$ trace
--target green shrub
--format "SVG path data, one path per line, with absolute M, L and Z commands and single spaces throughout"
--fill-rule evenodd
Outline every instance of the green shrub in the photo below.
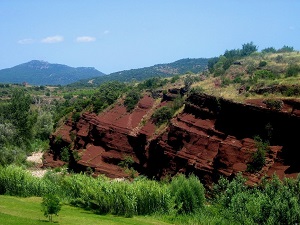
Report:
M 259 67 L 263 67 L 267 65 L 267 62 L 265 61 L 260 61 L 259 63 Z
M 128 155 L 124 157 L 124 158 L 118 165 L 124 168 L 130 168 L 134 163 L 134 159 L 130 156 Z
M 284 182 L 280 181 L 278 177 L 275 174 L 270 181 L 263 179 L 261 185 L 251 188 L 247 188 L 244 184 L 236 186 L 237 183 L 235 178 L 232 182 L 227 182 L 226 188 L 222 190 L 218 203 L 221 203 L 222 206 L 219 211 L 222 216 L 228 219 L 233 223 L 242 224 L 292 224 L 296 224 L 300 218 L 299 195 L 298 193 L 299 189 L 299 179 L 285 179 Z M 236 183 L 233 186 L 232 183 Z
M 69 147 L 63 147 L 61 150 L 60 155 L 60 159 L 65 162 L 69 162 L 70 158 L 70 152 Z
M 276 78 L 275 73 L 274 75 L 271 71 L 265 70 L 259 70 L 255 72 L 255 76 L 259 79 L 269 79 L 274 80 Z
M 193 87 L 191 90 L 191 94 L 200 94 L 204 92 L 204 88 L 200 86 L 196 86 L 198 87 Z
M 132 111 L 140 99 L 141 97 L 140 92 L 139 94 L 137 90 L 133 90 L 129 92 L 126 97 L 124 101 L 124 104 L 126 108 L 127 112 L 128 112 Z
M 283 93 L 284 96 L 289 96 L 287 97 L 294 96 L 299 96 L 300 94 L 300 87 L 298 86 L 294 86 L 296 87 L 287 87 L 287 88 Z
M 300 66 L 296 64 L 291 64 L 287 67 L 286 72 L 286 77 L 288 77 L 297 76 L 300 71 Z
M 72 115 L 72 122 L 76 123 L 77 122 L 78 122 L 81 116 L 80 112 L 73 112 Z
M 156 125 L 160 125 L 164 123 L 169 121 L 172 117 L 173 115 L 173 111 L 170 107 L 164 106 L 156 110 L 152 116 L 153 119 Z
M 252 155 L 252 159 L 250 163 L 248 165 L 247 169 L 249 172 L 253 172 L 260 171 L 265 164 L 265 157 L 267 152 L 269 148 L 269 144 L 268 142 L 264 142 L 259 136 L 254 137 L 257 149 Z
M 282 109 L 283 105 L 283 102 L 281 100 L 267 99 L 268 100 L 264 100 L 263 103 L 265 103 L 267 107 L 268 108 L 276 110 L 278 110 L 278 111 Z
M 181 214 L 185 214 L 194 213 L 198 211 L 204 207 L 205 197 L 204 193 L 205 191 L 203 186 L 200 182 L 198 178 L 196 176 L 192 175 L 187 178 L 185 178 L 185 176 L 181 174 L 173 178 L 170 185 L 172 197 L 173 195 L 175 199 L 175 207 L 178 213 Z

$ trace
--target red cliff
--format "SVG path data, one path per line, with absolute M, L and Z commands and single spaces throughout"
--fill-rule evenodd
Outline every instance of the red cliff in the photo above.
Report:
M 165 131 L 159 133 L 150 118 L 156 108 L 169 103 L 165 102 L 160 103 L 151 97 L 145 96 L 140 101 L 137 107 L 130 113 L 126 112 L 126 108 L 120 103 L 98 115 L 91 113 L 84 113 L 77 123 L 68 122 L 54 133 L 51 139 L 51 150 L 44 162 L 45 166 L 50 166 L 54 163 L 60 162 L 59 157 L 61 149 L 65 146 L 69 146 L 71 152 L 78 151 L 80 157 L 76 159 L 71 157 L 69 165 L 74 171 L 84 171 L 89 167 L 97 174 L 104 174 L 110 177 L 127 177 L 129 173 L 125 173 L 123 168 L 119 167 L 119 163 L 129 156 L 134 160 L 133 168 L 141 174 L 158 178 L 179 173 L 196 173 L 204 183 L 209 184 L 215 181 L 221 176 L 232 177 L 241 171 L 249 180 L 249 184 L 257 183 L 264 175 L 271 176 L 274 172 L 281 177 L 295 177 L 300 170 L 298 164 L 299 148 L 300 106 L 299 102 L 291 100 L 283 101 L 283 106 L 280 111 L 267 108 L 262 101 L 253 101 L 242 104 L 203 94 L 201 95 L 192 94 L 186 99 L 184 111 L 171 120 L 169 125 Z M 247 172 L 247 165 L 251 162 L 253 153 L 257 148 L 253 139 L 256 135 L 269 139 L 271 147 L 266 155 L 265 164 L 261 170 L 255 173 Z

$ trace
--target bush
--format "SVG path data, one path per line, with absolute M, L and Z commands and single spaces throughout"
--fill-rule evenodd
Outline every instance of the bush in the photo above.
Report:
M 285 179 L 284 182 L 280 181 L 278 177 L 274 175 L 270 181 L 263 179 L 262 184 L 256 187 L 248 188 L 243 183 L 239 182 L 241 178 L 237 177 L 231 182 L 225 182 L 226 184 L 221 191 L 221 197 L 218 202 L 222 205 L 219 212 L 222 216 L 228 219 L 233 223 L 233 221 L 238 224 L 289 224 L 295 224 L 299 222 L 300 218 L 299 195 L 298 193 L 299 189 L 299 179 Z
M 259 63 L 259 67 L 263 67 L 267 65 L 267 62 L 265 61 L 260 61 Z
M 69 147 L 63 147 L 61 150 L 60 155 L 60 159 L 65 162 L 69 162 L 70 156 L 69 150 L 70 152 Z
M 257 151 L 252 154 L 252 160 L 248 165 L 247 169 L 249 172 L 253 172 L 260 171 L 265 164 L 265 157 L 266 153 L 268 150 L 269 143 L 267 142 L 262 141 L 262 139 L 258 136 L 257 136 L 253 139 L 255 139 L 256 147 L 257 147 Z
M 153 121 L 154 119 L 155 124 L 160 125 L 168 121 L 172 118 L 173 114 L 173 110 L 170 107 L 164 106 L 162 107 L 155 111 L 156 112 L 152 115 Z
M 126 108 L 127 112 L 129 112 L 133 110 L 138 102 L 140 100 L 141 96 L 138 92 L 139 91 L 133 90 L 129 92 L 126 97 L 124 101 L 124 104 Z
M 185 214 L 194 213 L 198 211 L 204 207 L 205 197 L 204 192 L 205 194 L 205 189 L 196 176 L 192 175 L 187 178 L 185 178 L 185 176 L 181 174 L 181 175 L 177 176 L 173 178 L 170 185 L 172 197 L 173 195 L 175 199 L 175 209 L 176 207 L 178 213 L 181 214 Z
M 255 72 L 255 76 L 259 79 L 269 79 L 274 80 L 276 78 L 275 73 L 274 75 L 271 71 L 265 70 L 259 70 Z
M 300 66 L 296 64 L 292 64 L 288 66 L 286 72 L 286 77 L 290 77 L 298 75 L 298 74 L 300 71 Z
M 264 100 L 263 103 L 265 103 L 267 107 L 268 108 L 276 110 L 278 110 L 278 111 L 282 109 L 283 105 L 283 102 L 281 100 L 267 99 L 268 100 Z

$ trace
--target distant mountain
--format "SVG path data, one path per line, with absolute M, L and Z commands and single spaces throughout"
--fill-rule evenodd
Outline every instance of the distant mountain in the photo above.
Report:
M 126 70 L 113 73 L 108 75 L 99 77 L 95 77 L 94 79 L 90 79 L 82 80 L 71 85 L 71 86 L 92 85 L 98 85 L 104 82 L 109 81 L 118 81 L 125 82 L 136 81 L 140 81 L 148 79 L 152 77 L 167 77 L 179 74 L 184 74 L 188 72 L 198 73 L 206 69 L 209 59 L 205 58 L 187 58 L 176 61 L 172 63 L 162 64 L 158 64 L 153 66 L 136 69 Z
M 88 79 L 94 77 L 106 75 L 92 67 L 79 67 L 75 68 L 60 64 L 52 64 L 45 61 L 35 60 L 31 61 L 23 64 L 18 65 L 14 67 L 0 70 L 0 83 L 21 83 L 25 82 L 32 85 L 66 85 L 78 81 L 82 79 Z

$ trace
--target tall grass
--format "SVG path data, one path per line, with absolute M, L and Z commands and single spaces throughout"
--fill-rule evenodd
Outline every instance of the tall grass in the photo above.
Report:
M 264 180 L 259 186 L 249 188 L 245 184 L 245 179 L 240 175 L 230 182 L 223 178 L 215 185 L 211 195 L 211 204 L 205 207 L 206 200 L 204 195 L 205 191 L 203 186 L 197 177 L 192 175 L 187 178 L 183 175 L 175 176 L 170 183 L 144 179 L 134 180 L 133 182 L 125 181 L 116 181 L 103 177 L 94 178 L 83 174 L 60 174 L 49 172 L 42 178 L 36 178 L 21 167 L 13 166 L 6 167 L 0 167 L 0 194 L 19 196 L 43 196 L 50 193 L 58 195 L 64 202 L 87 209 L 99 214 L 111 214 L 129 217 L 136 215 L 158 215 L 172 222 L 188 224 L 225 224 L 245 224 L 295 224 L 300 222 L 300 176 L 296 179 L 286 179 L 282 181 L 275 176 L 270 180 Z
M 203 207 L 204 201 L 204 188 L 195 176 L 186 179 L 181 175 L 171 183 L 163 183 L 156 181 L 144 179 L 137 180 L 132 182 L 126 181 L 119 182 L 103 177 L 94 178 L 83 174 L 76 174 L 66 175 L 49 172 L 42 178 L 36 178 L 21 168 L 16 166 L 0 167 L 0 194 L 28 197 L 29 196 L 43 196 L 50 193 L 56 194 L 67 202 L 93 211 L 100 214 L 107 214 L 107 213 L 129 217 L 136 215 L 148 215 L 156 213 L 166 214 L 176 212 L 181 213 L 194 212 L 199 208 Z

